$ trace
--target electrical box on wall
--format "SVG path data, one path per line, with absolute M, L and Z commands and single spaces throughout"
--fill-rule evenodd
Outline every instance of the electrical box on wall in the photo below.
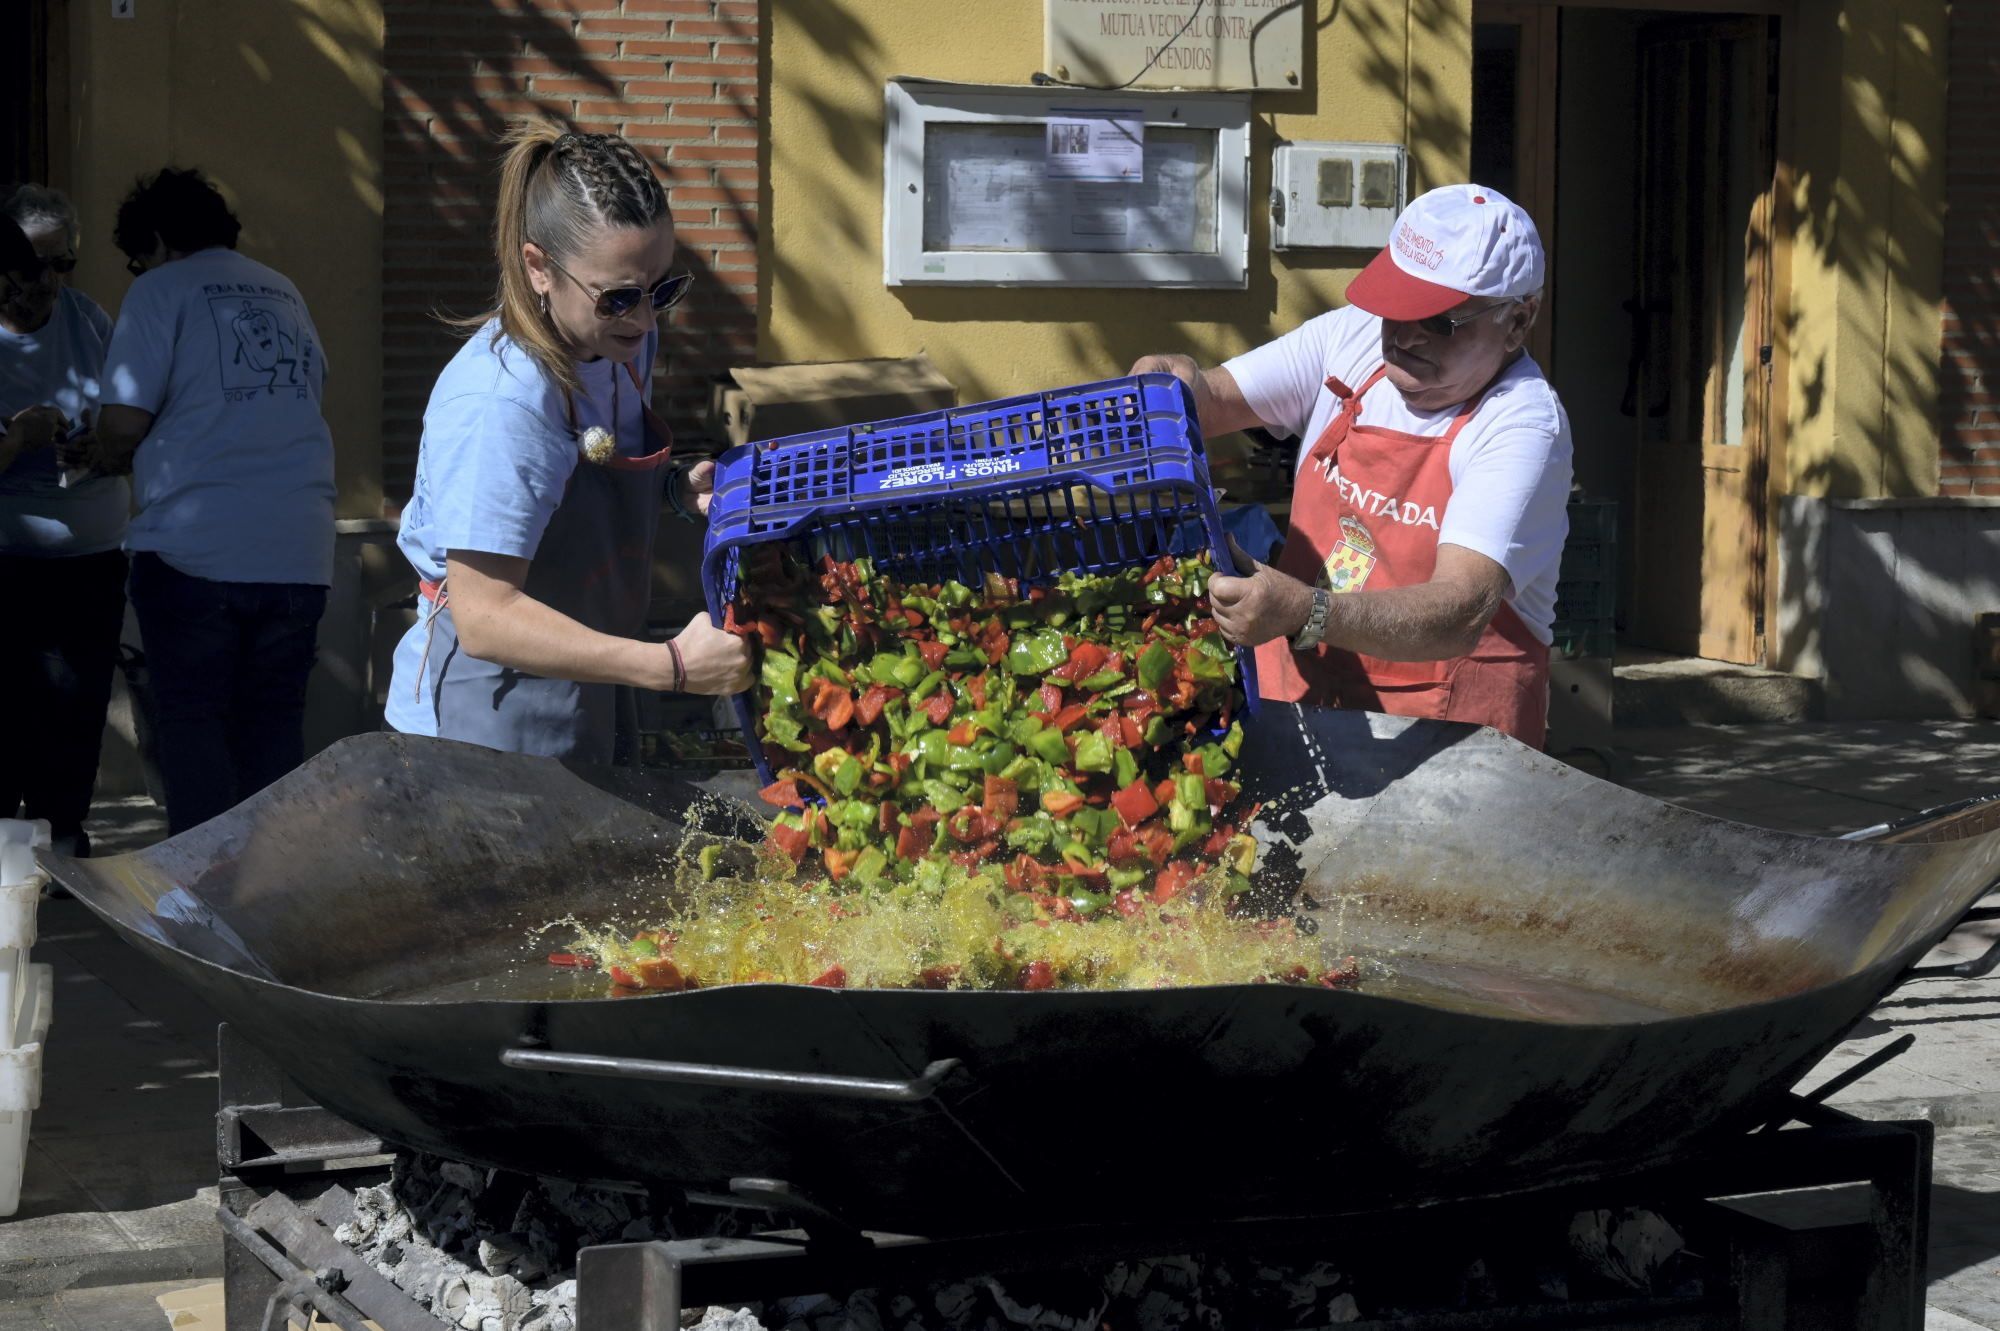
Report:
M 1274 151 L 1272 178 L 1272 243 L 1274 249 L 1378 249 L 1387 243 L 1393 222 L 1405 204 L 1407 173 L 1407 149 L 1397 144 L 1307 142 L 1279 144 Z

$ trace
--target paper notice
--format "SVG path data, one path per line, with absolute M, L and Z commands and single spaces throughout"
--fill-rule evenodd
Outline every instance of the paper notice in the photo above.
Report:
M 1114 112 L 1056 108 L 1046 123 L 1045 173 L 1047 178 L 1107 182 L 1138 182 L 1144 179 L 1144 121 L 1134 118 L 1121 118 Z

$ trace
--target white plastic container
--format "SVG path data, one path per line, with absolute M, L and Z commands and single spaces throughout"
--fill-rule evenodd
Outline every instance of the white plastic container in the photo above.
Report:
M 36 938 L 37 910 L 46 878 L 34 864 L 34 850 L 49 847 L 48 823 L 0 819 L 0 1218 L 17 1211 L 31 1115 L 39 1105 L 43 1044 L 52 1016 L 52 971 L 49 966 L 29 963 L 29 951 Z

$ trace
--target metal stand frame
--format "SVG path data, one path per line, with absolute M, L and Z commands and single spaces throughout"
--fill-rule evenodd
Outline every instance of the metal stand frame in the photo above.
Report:
M 931 1240 L 821 1225 L 753 1237 L 603 1245 L 579 1253 L 577 1320 L 591 1331 L 678 1331 L 682 1308 L 836 1289 L 913 1286 L 970 1274 L 1059 1268 L 1186 1251 L 1249 1253 L 1315 1248 L 1335 1252 L 1343 1242 L 1442 1228 L 1490 1229 L 1521 1209 L 1695 1203 L 1718 1197 L 1857 1183 L 1871 1188 L 1868 1287 L 1853 1325 L 1876 1331 L 1920 1331 L 1923 1321 L 1933 1126 L 1925 1121 L 1871 1123 L 1795 1099 L 1801 1129 L 1751 1135 L 1708 1157 L 1633 1176 L 1410 1212 L 1218 1221 L 1206 1226 L 1087 1226 Z M 1609 1327 L 1636 1325 L 1780 1331 L 1790 1323 L 1767 1316 L 1787 1306 L 1787 1266 L 1777 1248 L 1743 1224 L 1734 1232 L 1731 1295 L 1723 1300 L 1644 1300 L 1644 1305 L 1554 1306 L 1404 1320 L 1398 1328 Z M 755 1202 L 790 1210 L 771 1181 L 758 1181 Z
M 729 1204 L 785 1213 L 801 1227 L 747 1237 L 600 1245 L 579 1252 L 577 1319 L 589 1331 L 679 1331 L 683 1308 L 868 1287 L 909 1287 L 976 1274 L 1059 1269 L 1195 1250 L 1218 1254 L 1336 1252 L 1348 1244 L 1504 1227 L 1524 1209 L 1698 1206 L 1728 1234 L 1728 1290 L 1696 1299 L 1646 1299 L 1444 1314 L 1395 1322 L 1396 1331 L 1499 1331 L 1503 1328 L 1679 1328 L 1683 1331 L 1781 1331 L 1795 1324 L 1791 1280 L 1796 1245 L 1772 1227 L 1707 1204 L 1724 1197 L 1856 1183 L 1869 1188 L 1868 1222 L 1858 1237 L 1868 1281 L 1851 1325 L 1871 1331 L 1921 1331 L 1923 1318 L 1934 1128 L 1926 1121 L 1868 1122 L 1818 1104 L 1831 1084 L 1807 1097 L 1789 1096 L 1775 1121 L 1706 1155 L 1634 1175 L 1420 1210 L 1219 1220 L 1201 1224 L 1069 1226 L 938 1239 L 863 1231 L 779 1179 L 734 1179 Z M 330 1234 L 353 1201 L 346 1187 L 381 1182 L 388 1174 L 381 1142 L 315 1106 L 287 1103 L 288 1089 L 272 1066 L 223 1027 L 218 1132 L 225 1256 L 225 1309 L 229 1331 L 280 1331 L 310 1309 L 347 1331 L 370 1319 L 384 1331 L 438 1331 L 442 1324 Z M 1898 1041 L 1867 1062 L 1871 1068 L 1904 1048 Z

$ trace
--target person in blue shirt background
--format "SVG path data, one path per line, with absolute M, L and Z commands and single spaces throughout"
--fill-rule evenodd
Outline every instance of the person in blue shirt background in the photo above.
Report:
M 49 820 L 56 851 L 80 857 L 90 853 L 84 823 L 91 801 L 124 612 L 125 557 L 122 550 L 130 493 L 123 477 L 80 477 L 66 484 L 58 445 L 88 429 L 98 404 L 100 377 L 112 326 L 109 315 L 65 280 L 76 264 L 79 233 L 73 209 L 62 193 L 29 183 L 16 189 L 0 207 L 0 420 L 8 422 L 0 444 L 0 588 L 5 588 L 6 622 L 0 629 L 0 696 L 8 701 L 11 734 L 0 745 L 0 819 L 21 816 Z
M 332 440 L 319 405 L 328 366 L 304 300 L 289 278 L 235 251 L 240 225 L 217 190 L 198 172 L 169 169 L 139 182 L 119 208 L 114 236 L 137 278 L 126 295 L 108 349 L 92 465 L 104 472 L 132 471 L 135 508 L 125 542 L 132 559 L 129 592 L 144 643 L 157 711 L 158 755 L 170 830 L 177 835 L 247 798 L 302 762 L 305 693 L 332 571 L 335 490 Z
M 683 295 L 692 277 L 673 266 L 676 242 L 665 192 L 640 153 L 619 136 L 565 132 L 554 124 L 532 123 L 515 131 L 501 173 L 495 235 L 499 283 L 493 310 L 466 324 L 476 330 L 438 378 L 427 407 L 412 500 L 403 512 L 399 544 L 421 581 L 423 612 L 397 649 L 385 720 L 396 730 L 473 742 L 499 750 L 607 763 L 621 726 L 619 687 L 722 695 L 748 687 L 751 660 L 745 643 L 699 614 L 667 644 L 641 640 L 650 593 L 653 543 L 663 503 L 689 515 L 707 510 L 713 463 L 682 473 L 671 464 L 671 438 L 648 406 L 662 314 Z

